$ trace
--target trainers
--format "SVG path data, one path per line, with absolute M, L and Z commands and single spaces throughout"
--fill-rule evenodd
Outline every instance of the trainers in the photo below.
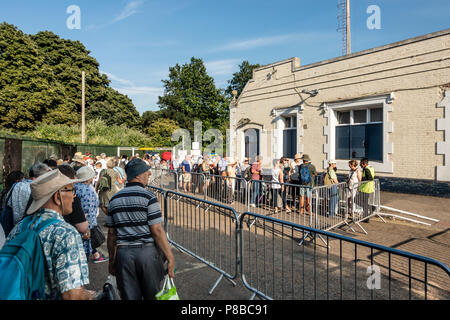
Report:
M 101 253 L 100 256 L 98 258 L 94 258 L 93 261 L 93 263 L 98 263 L 105 262 L 109 260 L 109 258 L 104 257 Z

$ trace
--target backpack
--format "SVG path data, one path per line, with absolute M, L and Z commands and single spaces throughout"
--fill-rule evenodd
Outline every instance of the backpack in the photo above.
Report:
M 328 170 L 330 169 L 327 169 L 323 175 L 323 181 L 324 185 L 329 185 L 334 184 L 334 181 L 332 181 Z
M 251 166 L 249 166 L 245 169 L 244 174 L 243 176 L 246 181 L 250 181 L 252 179 Z
M 14 226 L 13 214 L 13 210 L 8 204 L 9 201 L 12 195 L 13 190 L 15 185 L 14 185 L 9 192 L 6 199 L 5 206 L 2 210 L 0 217 L 0 221 L 1 225 L 2 226 L 4 231 L 5 237 L 7 237 L 10 232 L 13 228 Z
M 311 164 L 310 163 L 307 165 L 303 165 L 305 164 L 300 165 L 300 178 L 301 184 L 307 184 L 311 182 L 311 176 L 309 168 L 310 168 Z
M 101 192 L 109 191 L 111 190 L 112 182 L 111 176 L 108 174 L 107 173 L 105 169 L 100 173 L 101 177 L 99 183 L 98 189 L 100 193 Z M 102 173 L 103 171 L 103 175 Z
M 296 182 L 300 181 L 300 172 L 299 167 L 301 166 L 295 165 L 293 168 L 293 172 L 291 176 L 291 180 Z
M 0 284 L 0 300 L 41 300 L 45 299 L 45 258 L 39 235 L 40 232 L 47 227 L 59 221 L 58 219 L 49 219 L 41 222 L 42 217 L 36 218 L 32 216 L 26 216 L 20 226 L 21 230 L 13 239 L 6 242 L 0 253 L 0 273 L 2 277 Z M 29 227 L 36 222 L 31 228 Z

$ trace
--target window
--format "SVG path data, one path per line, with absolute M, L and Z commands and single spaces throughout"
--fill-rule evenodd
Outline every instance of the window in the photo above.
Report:
M 244 131 L 244 139 L 245 147 L 244 151 L 245 157 L 249 158 L 250 159 L 250 163 L 254 162 L 256 160 L 256 156 L 260 154 L 260 133 L 258 129 L 248 129 Z
M 336 127 L 336 159 L 360 159 L 366 156 L 369 160 L 378 161 L 383 161 L 383 108 L 367 108 L 365 109 L 359 109 L 340 111 L 336 111 L 337 124 Z
M 297 147 L 297 117 L 295 116 L 287 116 L 289 117 L 284 117 L 285 128 L 283 131 L 283 156 L 285 156 L 289 158 L 293 158 L 296 153 Z

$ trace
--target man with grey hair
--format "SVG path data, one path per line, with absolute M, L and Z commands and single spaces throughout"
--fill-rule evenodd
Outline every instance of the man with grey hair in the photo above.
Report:
M 43 163 L 37 162 L 29 169 L 29 178 L 21 182 L 17 183 L 12 187 L 10 191 L 11 195 L 8 194 L 9 202 L 6 204 L 12 208 L 13 216 L 13 224 L 16 225 L 22 218 L 30 201 L 31 197 L 31 190 L 30 185 L 36 178 L 48 172 L 52 169 Z

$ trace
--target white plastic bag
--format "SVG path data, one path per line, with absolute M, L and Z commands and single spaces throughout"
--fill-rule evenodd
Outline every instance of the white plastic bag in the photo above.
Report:
M 155 297 L 158 300 L 180 300 L 173 281 L 173 278 L 170 278 L 167 274 L 165 277 L 163 286 L 161 291 L 156 294 Z

